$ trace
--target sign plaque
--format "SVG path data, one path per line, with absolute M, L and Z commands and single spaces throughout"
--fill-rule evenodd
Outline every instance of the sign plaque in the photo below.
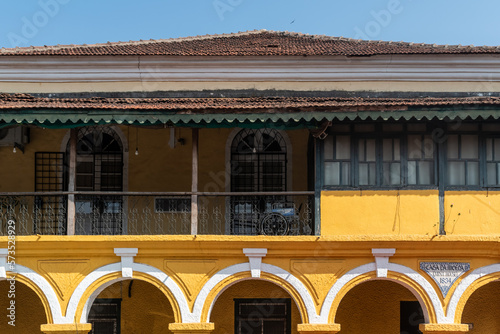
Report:
M 466 272 L 470 270 L 470 263 L 452 262 L 420 262 L 420 269 L 426 272 L 436 282 L 445 298 L 450 288 L 457 279 Z

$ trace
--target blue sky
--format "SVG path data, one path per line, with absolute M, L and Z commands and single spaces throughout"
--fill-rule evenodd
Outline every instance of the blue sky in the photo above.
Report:
M 262 29 L 288 31 L 366 39 L 449 44 L 500 45 L 500 1 L 492 0 L 350 0 L 140 0 L 2 0 L 2 9 L 0 13 L 0 47 L 40 45 L 99 43 L 146 39 L 157 39 Z

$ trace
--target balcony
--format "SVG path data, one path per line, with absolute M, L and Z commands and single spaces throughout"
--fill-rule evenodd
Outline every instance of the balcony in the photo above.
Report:
M 0 235 L 8 235 L 8 226 L 14 226 L 16 235 L 182 235 L 196 234 L 219 235 L 311 235 L 314 231 L 314 192 L 217 193 L 167 192 L 33 192 L 31 193 L 0 193 Z

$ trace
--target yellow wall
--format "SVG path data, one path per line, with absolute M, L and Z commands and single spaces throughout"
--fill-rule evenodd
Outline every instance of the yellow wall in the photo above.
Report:
M 121 282 L 115 283 L 101 292 L 98 298 L 108 299 L 121 298 L 121 334 L 133 334 L 144 333 L 150 334 L 171 333 L 168 329 L 168 324 L 175 322 L 172 308 L 168 300 L 163 293 L 151 284 L 138 280 L 128 280 Z
M 445 193 L 445 203 L 444 207 L 445 217 L 445 229 L 448 234 L 457 234 L 461 235 L 465 234 L 484 235 L 500 234 L 500 193 L 495 191 L 485 192 L 487 191 L 449 191 Z
M 467 302 L 462 317 L 462 323 L 473 323 L 473 328 L 469 333 L 475 334 L 500 333 L 500 282 L 496 281 L 483 286 L 473 293 Z
M 230 287 L 222 293 L 216 301 L 212 312 L 210 322 L 215 323 L 215 329 L 214 333 L 221 334 L 227 334 L 234 333 L 234 298 L 291 298 L 290 295 L 278 286 L 268 282 L 252 280 L 253 281 L 244 281 L 236 284 Z M 292 298 L 291 306 L 292 305 L 292 329 L 291 334 L 297 334 L 297 325 L 301 323 L 300 314 Z
M 364 333 L 377 334 L 400 333 L 400 301 L 417 301 L 411 292 L 402 286 L 396 283 L 388 281 L 371 281 L 358 285 L 352 289 L 345 295 L 340 304 L 335 318 L 335 322 L 341 325 L 341 334 L 359 334 Z
M 27 286 L 19 282 L 16 282 L 15 287 L 15 298 L 8 298 L 8 293 L 10 289 L 10 284 L 6 281 L 0 281 L 0 333 L 5 334 L 36 333 L 40 333 L 40 326 L 47 323 L 47 319 L 45 313 L 42 303 L 36 293 Z M 15 327 L 8 325 L 7 308 L 9 307 L 10 300 L 15 300 Z
M 398 235 L 419 234 L 432 236 L 438 233 L 439 227 L 439 217 L 438 194 L 437 190 L 407 190 L 403 191 L 323 191 L 321 195 L 321 235 Z

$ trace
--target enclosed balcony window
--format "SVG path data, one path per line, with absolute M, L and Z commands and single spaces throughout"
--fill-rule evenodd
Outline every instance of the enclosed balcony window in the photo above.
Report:
M 486 186 L 492 186 L 496 187 L 500 186 L 500 138 L 495 138 L 489 137 L 491 138 L 486 138 Z
M 323 175 L 324 185 L 328 187 L 334 187 L 389 188 L 405 186 L 432 186 L 436 184 L 434 175 L 435 145 L 430 135 L 425 133 L 426 129 L 425 125 L 420 127 L 413 124 L 357 124 L 347 133 L 332 133 L 324 140 L 323 149 Z
M 474 186 L 478 186 L 480 182 L 479 173 L 479 144 L 478 135 L 471 134 L 463 135 L 453 134 L 455 135 L 449 135 L 447 141 L 447 185 L 454 186 Z

